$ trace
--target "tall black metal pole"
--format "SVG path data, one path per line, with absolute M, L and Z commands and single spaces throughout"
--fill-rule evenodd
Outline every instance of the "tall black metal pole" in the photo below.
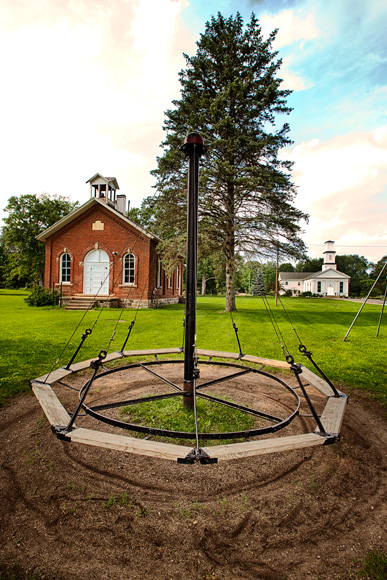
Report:
M 193 409 L 194 404 L 193 390 L 195 379 L 195 357 L 196 335 L 196 310 L 197 288 L 197 253 L 198 231 L 198 190 L 199 160 L 205 151 L 204 143 L 202 138 L 198 132 L 192 132 L 186 136 L 182 149 L 189 158 L 188 183 L 187 210 L 187 245 L 186 268 L 186 306 L 185 331 L 184 376 L 184 407 Z

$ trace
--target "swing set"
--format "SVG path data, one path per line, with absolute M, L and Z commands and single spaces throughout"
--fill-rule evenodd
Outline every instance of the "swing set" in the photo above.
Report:
M 199 160 L 205 152 L 204 142 L 199 133 L 194 132 L 187 135 L 182 149 L 188 158 L 187 240 L 186 299 L 183 341 L 183 346 L 163 349 L 126 350 L 139 310 L 140 301 L 120 351 L 109 352 L 122 312 L 119 317 L 107 348 L 92 359 L 75 362 L 84 343 L 94 329 L 88 328 L 82 335 L 80 343 L 66 366 L 56 368 L 63 351 L 49 373 L 31 381 L 32 388 L 57 438 L 64 441 L 171 460 L 184 464 L 213 464 L 219 461 L 329 444 L 338 441 L 348 397 L 334 386 L 314 360 L 313 355 L 302 342 L 281 300 L 282 308 L 298 339 L 300 355 L 307 358 L 318 374 L 296 361 L 289 350 L 266 297 L 261 297 L 284 355 L 284 361 L 263 358 L 243 353 L 236 324 L 230 315 L 240 352 L 234 353 L 197 348 L 196 337 L 198 186 Z M 183 432 L 126 422 L 119 418 L 119 412 L 123 407 L 179 397 L 182 405 L 193 412 L 195 428 L 193 432 Z M 216 405 L 222 405 L 252 416 L 255 422 L 252 428 L 244 431 L 204 432 L 199 429 L 197 403 L 198 399 L 205 399 Z M 89 369 L 92 374 L 78 391 L 79 401 L 74 411 L 68 411 L 61 403 L 55 391 L 57 387 L 75 388 L 63 381 L 68 377 Z M 127 396 L 137 372 L 146 373 L 152 386 L 157 381 L 158 388 L 156 394 L 144 396 Z M 127 385 L 120 390 L 125 396 L 98 404 L 90 394 L 94 392 L 103 393 L 106 383 L 112 379 Z M 225 386 L 237 396 L 248 385 L 254 404 L 237 403 L 214 394 L 211 388 Z M 313 424 L 312 430 L 304 429 L 300 432 L 273 436 L 287 427 L 298 417 L 303 419 L 303 423 Z M 152 440 L 152 436 L 195 441 L 194 446 Z M 292 386 L 269 369 L 291 372 L 297 386 Z M 128 358 L 141 361 L 107 368 L 106 363 Z M 96 430 L 78 425 L 84 416 L 95 421 Z M 238 440 L 238 442 L 201 446 L 202 441 Z M 144 439 L 118 433 L 117 429 L 142 434 Z M 114 428 L 114 432 L 101 430 L 103 424 Z M 163 355 L 184 358 L 159 359 Z M 144 357 L 153 356 L 155 360 L 144 362 Z M 318 411 L 314 401 L 321 398 Z M 76 329 L 67 343 L 65 350 L 74 336 Z M 183 372 L 179 371 L 183 363 Z

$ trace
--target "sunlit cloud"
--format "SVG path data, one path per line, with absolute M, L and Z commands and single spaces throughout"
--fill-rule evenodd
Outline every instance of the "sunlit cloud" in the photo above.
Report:
M 341 243 L 364 244 L 377 241 L 382 242 L 387 246 L 387 227 L 385 221 L 387 206 L 387 126 L 382 126 L 368 133 L 349 134 L 327 142 L 321 142 L 317 139 L 302 143 L 281 154 L 294 162 L 293 178 L 298 190 L 296 205 L 311 215 L 305 238 L 316 243 L 320 243 L 329 238 Z
M 297 44 L 295 51 L 303 53 L 305 41 L 310 41 L 319 37 L 319 32 L 312 12 L 306 12 L 299 10 L 292 10 L 288 9 L 274 15 L 264 14 L 260 19 L 263 34 L 266 39 L 274 29 L 278 29 L 277 35 L 273 44 L 273 48 L 277 50 L 286 46 Z M 284 83 L 284 88 L 290 89 L 296 91 L 301 91 L 311 87 L 313 83 L 297 70 L 297 66 L 294 62 L 294 55 L 289 55 L 283 58 L 283 63 L 281 69 L 281 73 Z
M 281 68 L 280 75 L 283 80 L 283 88 L 292 90 L 293 91 L 302 91 L 312 87 L 313 83 L 309 80 L 303 77 L 303 75 L 296 72 L 292 64 L 292 59 L 289 57 L 285 57 Z
M 313 199 L 312 203 L 346 191 L 351 192 L 352 200 L 354 194 L 365 200 L 379 191 L 387 184 L 386 177 L 387 146 L 386 127 L 381 127 L 372 132 L 364 134 L 352 134 L 343 136 L 325 143 L 321 143 L 318 138 L 298 145 L 291 150 L 290 157 L 295 164 L 293 173 L 294 179 L 299 189 L 298 199 L 302 202 L 307 202 Z
M 183 51 L 193 49 L 195 37 L 181 24 L 180 13 L 188 4 L 187 0 L 117 0 L 109 4 L 100 0 L 21 1 L 17 3 L 5 2 L 0 9 L 0 72 L 3 79 L 7 79 L 8 89 L 1 94 L 0 118 L 3 138 L 0 147 L 1 160 L 7 169 L 1 195 L 1 208 L 5 207 L 8 198 L 13 195 L 46 191 L 85 201 L 89 193 L 84 182 L 97 171 L 109 175 L 116 175 L 122 189 L 137 206 L 142 198 L 152 193 L 153 178 L 148 173 L 155 166 L 158 147 L 163 137 L 162 127 L 164 112 L 179 94 L 178 70 L 184 66 Z
M 301 10 L 285 10 L 277 14 L 273 15 L 266 14 L 261 16 L 260 21 L 265 38 L 275 29 L 279 28 L 274 44 L 274 46 L 277 50 L 283 46 L 292 44 L 298 42 L 302 49 L 305 41 L 318 38 L 319 32 L 315 22 L 313 12 L 305 13 Z

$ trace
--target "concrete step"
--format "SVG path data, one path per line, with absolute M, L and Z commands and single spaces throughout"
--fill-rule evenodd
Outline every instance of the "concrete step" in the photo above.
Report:
M 94 306 L 95 300 L 93 297 L 73 297 L 64 299 L 65 309 L 68 310 L 86 310 L 90 309 Z

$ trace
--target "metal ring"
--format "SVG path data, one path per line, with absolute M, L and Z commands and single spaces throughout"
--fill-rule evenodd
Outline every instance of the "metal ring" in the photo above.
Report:
M 199 439 L 216 440 L 253 437 L 278 431 L 290 424 L 299 413 L 300 399 L 295 390 L 283 380 L 276 376 L 261 370 L 232 363 L 209 361 L 199 361 L 198 364 L 230 367 L 247 371 L 267 377 L 278 383 L 294 396 L 296 402 L 296 406 L 292 413 L 283 419 L 280 419 L 254 409 L 247 410 L 240 405 L 209 396 L 203 395 L 199 392 L 196 393 L 198 398 L 207 398 L 212 399 L 216 402 L 256 416 L 272 422 L 272 425 L 243 431 L 208 433 L 199 433 Z M 98 406 L 89 406 L 83 402 L 82 406 L 86 413 L 100 421 L 125 430 L 166 437 L 186 439 L 195 439 L 196 435 L 194 432 L 180 432 L 139 425 L 117 420 L 100 413 L 101 410 L 126 406 L 132 403 L 129 400 Z M 116 372 L 142 367 L 144 363 L 135 363 L 110 369 L 96 376 L 93 382 Z M 166 360 L 162 361 L 152 361 L 145 363 L 148 366 L 164 364 L 177 364 L 185 362 L 178 360 Z M 153 397 L 145 397 L 144 402 L 160 398 L 160 394 Z M 183 396 L 184 392 L 178 388 L 179 391 L 168 396 Z M 80 396 L 90 381 L 87 381 L 78 394 Z M 221 381 L 231 380 L 233 375 Z M 141 399 L 136 399 L 135 403 L 141 403 Z

